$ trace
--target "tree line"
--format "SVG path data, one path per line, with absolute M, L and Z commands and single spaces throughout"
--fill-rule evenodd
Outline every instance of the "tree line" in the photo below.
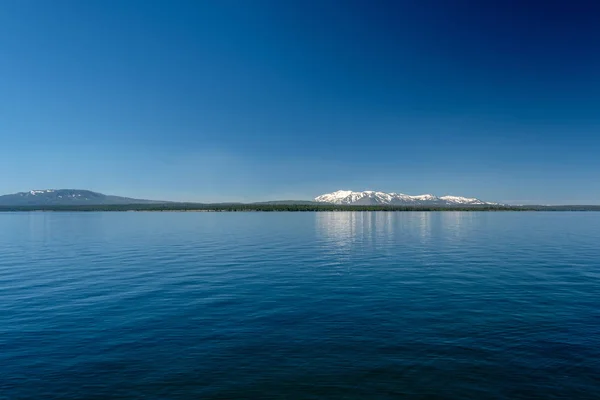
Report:
M 109 205 L 63 205 L 29 206 L 0 206 L 0 212 L 23 212 L 40 211 L 73 212 L 88 212 L 111 211 L 117 212 L 132 211 L 155 211 L 159 212 L 180 211 L 243 212 L 318 212 L 357 211 L 400 212 L 419 211 L 437 212 L 442 211 L 486 211 L 491 212 L 498 211 L 600 211 L 600 205 L 575 205 L 553 206 L 512 206 L 490 205 L 464 206 L 398 206 L 376 205 L 346 205 L 324 204 L 212 204 L 185 203 L 162 203 L 158 204 L 131 204 Z

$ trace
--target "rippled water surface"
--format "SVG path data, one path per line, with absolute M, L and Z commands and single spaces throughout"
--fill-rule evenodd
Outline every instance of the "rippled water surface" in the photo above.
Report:
M 458 213 L 167 213 L 0 213 L 0 399 L 97 399 L 120 398 L 192 399 L 414 399 L 600 399 L 600 213 Z

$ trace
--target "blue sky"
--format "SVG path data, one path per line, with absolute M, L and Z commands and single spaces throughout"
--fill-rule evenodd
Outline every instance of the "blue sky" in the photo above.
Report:
M 342 189 L 462 195 L 515 203 L 600 203 L 600 7 L 595 2 L 461 1 L 245 1 L 4 1 L 0 15 L 0 194 L 42 188 L 85 188 L 113 194 L 160 199 L 200 201 L 249 201 L 271 199 L 307 199 L 322 193 Z

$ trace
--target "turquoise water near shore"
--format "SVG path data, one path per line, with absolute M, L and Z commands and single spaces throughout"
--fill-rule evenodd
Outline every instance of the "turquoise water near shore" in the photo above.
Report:
M 483 212 L 189 213 L 0 213 L 0 399 L 97 399 L 120 398 L 176 399 L 397 399 L 600 399 L 600 213 L 546 212 L 499 213 Z

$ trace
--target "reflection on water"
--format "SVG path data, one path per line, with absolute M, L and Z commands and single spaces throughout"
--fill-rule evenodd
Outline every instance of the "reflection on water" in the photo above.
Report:
M 480 212 L 324 212 L 315 214 L 316 221 L 315 225 L 317 237 L 321 239 L 326 250 L 340 261 L 349 265 L 360 262 L 362 255 L 369 254 L 371 258 L 396 257 L 413 258 L 417 264 L 427 266 L 434 265 L 440 261 L 439 257 L 433 249 L 446 249 L 449 255 L 462 254 L 471 242 L 488 236 L 487 222 L 491 214 Z
M 454 240 L 459 240 L 470 232 L 474 227 L 472 222 L 477 213 L 469 212 L 322 212 L 315 214 L 317 235 L 339 249 L 350 249 L 353 244 L 368 242 L 375 245 L 393 240 L 402 241 L 402 239 L 409 240 L 414 246 L 414 239 L 420 240 L 424 245 L 436 237 Z M 482 212 L 477 217 L 481 220 Z
M 322 212 L 315 214 L 316 221 L 317 235 L 321 237 L 330 244 L 334 246 L 337 250 L 349 249 L 352 244 L 357 238 L 357 229 L 364 227 L 362 221 L 367 213 L 349 212 Z M 358 218 L 361 222 L 357 222 Z

